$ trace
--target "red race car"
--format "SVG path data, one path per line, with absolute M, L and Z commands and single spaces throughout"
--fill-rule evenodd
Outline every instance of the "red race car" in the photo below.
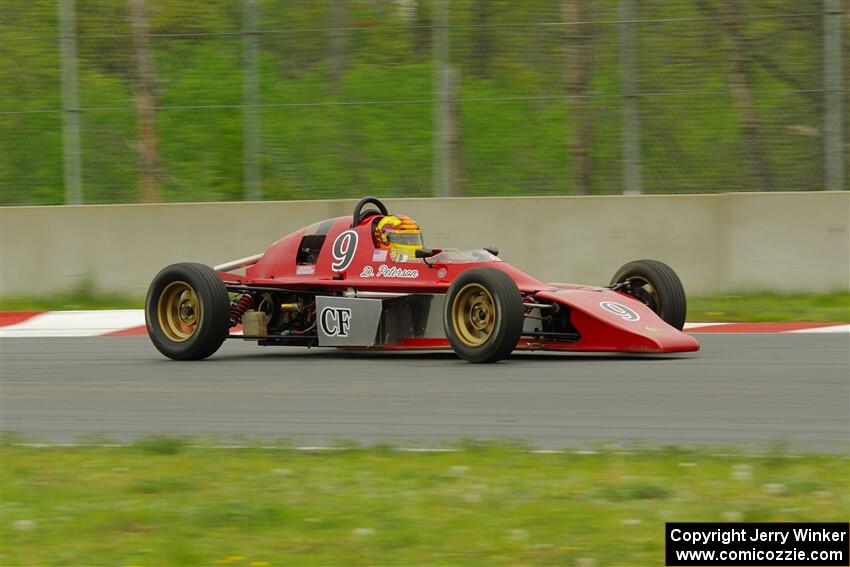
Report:
M 261 254 L 213 267 L 192 263 L 178 263 L 161 270 L 150 285 L 145 306 L 147 329 L 154 346 L 167 357 L 178 360 L 198 360 L 214 354 L 227 337 L 255 341 L 260 345 L 339 347 L 353 349 L 450 349 L 469 362 L 494 362 L 509 356 L 513 350 L 592 351 L 643 353 L 698 351 L 699 342 L 681 331 L 685 322 L 686 300 L 682 284 L 672 269 L 657 260 L 632 261 L 617 271 L 608 287 L 543 282 L 500 260 L 496 248 L 469 250 L 425 248 L 418 224 L 406 215 L 391 215 L 379 199 L 367 196 L 356 204 L 352 217 L 339 217 L 312 224 L 277 241 Z

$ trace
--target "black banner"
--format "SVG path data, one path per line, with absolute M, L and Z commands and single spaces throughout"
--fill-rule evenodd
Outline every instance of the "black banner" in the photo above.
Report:
M 847 523 L 741 523 L 667 523 L 665 536 L 666 546 L 666 563 L 667 567 L 734 566 L 772 566 L 847 567 L 850 563 L 850 536 Z

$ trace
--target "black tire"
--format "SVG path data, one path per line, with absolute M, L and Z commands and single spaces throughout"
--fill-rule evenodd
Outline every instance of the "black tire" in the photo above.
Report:
M 491 268 L 473 268 L 462 273 L 453 281 L 447 293 L 444 311 L 444 330 L 453 349 L 458 356 L 470 362 L 481 363 L 495 362 L 509 356 L 516 346 L 521 334 L 524 320 L 521 295 L 516 285 L 508 275 L 501 271 Z M 479 305 L 485 306 L 474 313 L 480 314 L 486 310 L 487 321 L 494 317 L 490 331 L 481 330 L 472 340 L 482 342 L 478 344 L 470 344 L 467 324 L 465 330 L 456 328 L 454 314 L 455 303 L 463 297 L 474 297 L 477 290 L 479 298 L 486 298 L 484 302 L 479 301 L 470 307 L 469 316 L 472 325 L 473 310 Z
M 645 303 L 667 323 L 678 330 L 682 330 L 686 321 L 687 308 L 685 292 L 682 283 L 674 271 L 665 263 L 655 260 L 644 259 L 627 263 L 616 272 L 611 281 L 611 285 L 629 282 L 631 286 L 621 289 Z
M 153 344 L 164 355 L 175 360 L 199 360 L 210 356 L 217 351 L 229 333 L 230 300 L 224 283 L 212 268 L 198 263 L 177 263 L 169 266 L 160 271 L 151 283 L 146 297 L 145 312 L 147 330 Z M 188 299 L 177 304 L 167 300 L 182 290 L 181 294 L 177 296 L 177 301 L 186 294 Z M 176 314 L 180 320 L 180 325 L 169 324 L 170 316 Z M 182 326 L 184 313 L 193 321 L 194 325 Z M 168 306 L 178 305 L 176 311 L 172 314 Z M 161 320 L 162 313 L 165 320 Z

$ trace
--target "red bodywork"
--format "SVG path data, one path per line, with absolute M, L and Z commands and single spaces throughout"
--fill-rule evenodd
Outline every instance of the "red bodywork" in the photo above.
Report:
M 357 227 L 351 228 L 352 216 L 344 216 L 318 223 L 291 233 L 271 245 L 257 262 L 246 269 L 244 276 L 227 272 L 219 272 L 221 278 L 230 286 L 254 286 L 331 293 L 353 288 L 358 291 L 444 294 L 455 277 L 467 269 L 478 267 L 494 268 L 509 274 L 521 292 L 533 301 L 555 302 L 570 307 L 571 321 L 580 334 L 579 341 L 571 342 L 525 337 L 521 338 L 516 348 L 528 350 L 589 351 L 653 353 L 696 351 L 700 348 L 697 340 L 670 326 L 648 307 L 630 295 L 603 287 L 543 282 L 492 256 L 489 261 L 459 263 L 451 261 L 439 262 L 440 255 L 426 261 L 416 259 L 406 262 L 393 262 L 389 255 L 383 260 L 374 261 L 375 247 L 372 237 L 372 217 L 368 217 Z M 341 271 L 335 271 L 334 243 L 345 231 L 353 231 L 357 234 L 355 250 L 349 264 Z M 315 264 L 296 264 L 303 236 L 323 232 L 326 236 Z M 395 345 L 382 345 L 381 349 L 451 349 L 447 338 L 412 338 Z M 381 265 L 419 272 L 416 277 L 378 277 Z M 627 307 L 633 314 L 627 319 L 600 306 L 604 302 L 611 302 Z M 373 277 L 362 277 L 369 269 L 373 272 Z

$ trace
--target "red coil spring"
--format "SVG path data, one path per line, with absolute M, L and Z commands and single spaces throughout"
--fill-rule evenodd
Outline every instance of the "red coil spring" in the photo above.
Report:
M 230 326 L 232 327 L 240 324 L 244 313 L 254 305 L 254 298 L 249 294 L 244 294 L 239 299 L 231 308 L 230 317 Z

